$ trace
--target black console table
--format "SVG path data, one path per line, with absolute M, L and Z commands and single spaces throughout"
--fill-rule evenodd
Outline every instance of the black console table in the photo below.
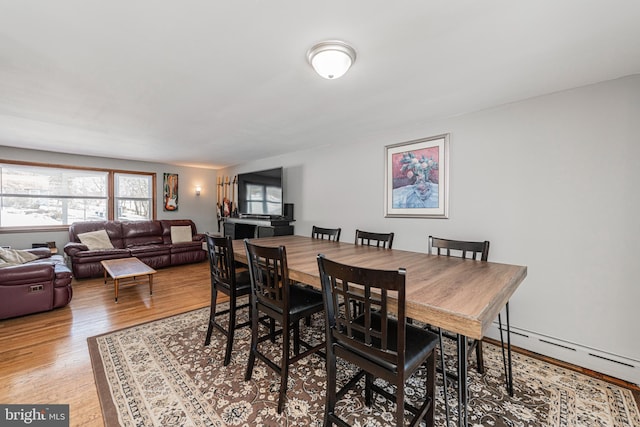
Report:
M 238 239 L 251 238 L 267 237 L 285 235 L 294 235 L 294 228 L 291 224 L 293 221 L 281 218 L 276 219 L 272 218 L 236 217 L 225 217 L 223 226 L 224 230 L 224 236 L 231 236 L 234 240 Z

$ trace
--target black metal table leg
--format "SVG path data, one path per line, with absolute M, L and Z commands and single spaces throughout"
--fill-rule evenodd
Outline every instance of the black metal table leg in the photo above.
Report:
M 468 340 L 466 336 L 458 334 L 457 352 L 458 354 L 458 395 L 459 411 L 458 409 L 459 416 L 458 427 L 467 427 L 468 422 L 467 417 L 468 396 L 467 381 L 467 350 Z
M 499 329 L 500 335 L 501 349 L 503 358 L 503 362 L 505 375 L 505 383 L 508 394 L 513 398 L 513 386 L 512 363 L 512 353 L 510 335 L 509 306 L 509 301 L 506 304 L 506 320 L 507 342 L 507 354 L 505 354 L 505 348 L 503 332 L 503 327 L 501 318 L 501 314 L 498 314 Z
M 514 394 L 513 391 L 513 386 L 512 363 L 512 353 L 510 335 L 510 331 L 509 308 L 509 301 L 506 304 L 506 312 L 507 334 L 508 360 L 508 370 L 507 387 L 507 391 L 512 398 Z

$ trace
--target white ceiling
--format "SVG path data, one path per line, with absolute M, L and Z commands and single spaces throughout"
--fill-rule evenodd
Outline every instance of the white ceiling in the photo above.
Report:
M 464 0 L 406 0 L 401 2 L 362 0 L 308 2 L 297 0 L 54 0 L 0 0 L 0 145 L 43 150 L 217 168 L 315 146 L 366 140 L 367 136 L 548 93 L 640 72 L 640 1 L 632 0 Z M 358 54 L 354 67 L 342 78 L 331 82 L 316 75 L 306 61 L 306 52 L 313 44 L 326 39 L 341 39 L 353 45 Z

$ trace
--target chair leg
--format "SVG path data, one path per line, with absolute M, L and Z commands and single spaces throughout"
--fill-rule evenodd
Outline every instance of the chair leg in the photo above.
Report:
M 334 424 L 330 420 L 330 416 L 333 415 L 337 398 L 336 391 L 336 359 L 335 355 L 331 349 L 329 344 L 327 348 L 326 368 L 327 372 L 326 395 L 326 400 L 324 418 L 323 427 L 330 427 Z
M 236 309 L 237 301 L 234 295 L 230 300 L 228 329 L 227 332 L 227 342 L 224 361 L 224 366 L 227 366 L 230 362 L 235 332 L 236 326 Z
M 257 349 L 258 333 L 258 321 L 259 313 L 256 305 L 252 304 L 252 321 L 251 326 L 252 332 L 251 341 L 251 345 L 249 353 L 249 357 L 247 365 L 247 369 L 245 375 L 245 382 L 251 379 L 256 356 Z
M 270 318 L 270 324 L 269 328 L 271 337 L 271 342 L 274 343 L 275 343 L 276 340 L 275 335 L 276 326 L 275 328 L 275 320 L 274 318 Z
M 214 287 L 212 287 L 211 292 L 211 299 L 210 314 L 208 328 L 206 336 L 204 345 L 207 346 L 210 344 L 212 333 L 214 328 L 213 323 L 215 322 L 215 318 L 217 297 L 217 289 Z
M 293 328 L 294 338 L 293 342 L 294 348 L 294 354 L 295 356 L 299 355 L 300 351 L 300 321 L 296 321 L 292 326 Z
M 290 341 L 290 332 L 288 329 L 288 318 L 285 322 L 284 318 L 282 323 L 283 329 L 283 343 L 282 347 L 283 353 L 282 352 L 280 375 L 281 373 L 281 382 L 279 396 L 277 413 L 281 414 L 284 408 L 284 402 L 286 398 L 286 394 L 288 382 L 289 361 Z
M 373 377 L 368 371 L 365 375 L 365 403 L 368 408 L 372 405 L 372 396 L 373 394 L 372 389 L 373 381 Z
M 404 419 L 404 396 L 405 398 L 404 387 L 405 389 L 404 379 L 401 378 L 397 385 L 396 392 L 396 426 L 405 426 Z
M 434 427 L 434 417 L 436 400 L 435 393 L 435 378 L 436 374 L 435 363 L 435 353 L 434 351 L 427 361 L 427 379 L 426 390 L 427 394 L 426 398 L 431 400 L 431 404 L 429 409 L 426 414 L 424 420 L 427 427 Z M 447 423 L 446 427 L 449 427 L 449 414 L 447 409 L 446 419 Z M 447 397 L 445 392 L 445 399 Z M 446 387 L 445 390 L 446 393 Z
M 483 349 L 482 351 L 482 340 L 478 340 L 476 344 L 476 355 L 477 369 L 478 373 L 483 374 L 484 374 Z

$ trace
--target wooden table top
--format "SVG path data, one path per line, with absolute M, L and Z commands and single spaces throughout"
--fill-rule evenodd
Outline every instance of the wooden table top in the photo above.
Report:
M 286 246 L 290 279 L 320 288 L 317 254 L 323 253 L 330 260 L 361 267 L 392 270 L 406 268 L 406 316 L 476 339 L 481 339 L 495 318 L 527 275 L 527 267 L 513 265 L 462 259 L 394 249 L 390 250 L 356 245 L 344 242 L 332 242 L 301 236 L 280 236 L 249 240 L 253 243 L 264 246 Z M 243 241 L 237 239 L 234 243 L 234 255 L 237 261 L 246 263 L 247 259 Z
M 119 279 L 137 276 L 148 275 L 156 273 L 156 271 L 142 262 L 137 257 L 130 257 L 128 258 L 124 258 L 101 261 L 101 263 L 110 276 L 115 279 Z

